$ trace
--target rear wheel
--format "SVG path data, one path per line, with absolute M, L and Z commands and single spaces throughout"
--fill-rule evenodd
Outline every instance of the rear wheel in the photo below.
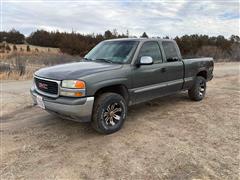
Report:
M 127 106 L 124 98 L 120 95 L 116 93 L 104 93 L 97 98 L 95 103 L 94 104 L 93 114 L 92 123 L 93 128 L 99 132 L 105 134 L 110 134 L 115 132 L 119 130 L 122 126 L 126 117 L 127 111 Z
M 191 100 L 198 101 L 202 100 L 205 96 L 206 90 L 206 79 L 201 76 L 197 76 L 195 80 L 195 82 L 192 88 L 188 90 L 188 93 Z

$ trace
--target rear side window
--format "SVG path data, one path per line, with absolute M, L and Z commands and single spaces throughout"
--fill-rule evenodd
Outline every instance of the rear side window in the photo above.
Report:
M 158 63 L 162 62 L 162 57 L 158 43 L 153 41 L 154 42 L 145 42 L 141 48 L 139 54 L 139 58 L 141 58 L 143 56 L 148 56 L 152 57 L 154 63 Z
M 178 54 L 174 43 L 172 42 L 166 41 L 164 42 L 163 40 L 162 44 L 166 57 L 167 61 L 170 62 L 176 60 L 178 60 Z

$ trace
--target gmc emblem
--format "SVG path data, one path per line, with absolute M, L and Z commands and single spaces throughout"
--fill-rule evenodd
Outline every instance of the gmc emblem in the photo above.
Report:
M 48 89 L 48 85 L 44 83 L 39 82 L 39 84 L 38 82 L 39 88 L 44 89 Z

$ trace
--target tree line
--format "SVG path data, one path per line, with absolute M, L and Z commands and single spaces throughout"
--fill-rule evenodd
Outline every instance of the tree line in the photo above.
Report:
M 53 47 L 60 48 L 61 52 L 66 53 L 73 55 L 78 55 L 83 56 L 98 43 L 106 39 L 119 38 L 124 38 L 128 37 L 127 35 L 123 34 L 118 34 L 116 30 L 112 32 L 108 30 L 102 35 L 103 34 L 88 34 L 86 35 L 74 32 L 70 33 L 62 32 L 55 31 L 57 32 L 49 32 L 42 30 L 38 30 L 34 32 L 30 35 L 30 36 L 26 38 L 27 43 L 34 45 L 49 47 Z
M 48 47 L 52 47 L 59 48 L 61 52 L 73 55 L 78 55 L 83 56 L 92 48 L 98 43 L 106 39 L 121 38 L 125 38 L 129 37 L 129 32 L 119 34 L 115 28 L 113 31 L 108 30 L 103 33 L 105 34 L 83 34 L 75 32 L 70 32 L 72 33 L 53 31 L 55 32 L 50 32 L 43 30 L 38 30 L 30 34 L 30 36 L 26 37 L 18 31 L 14 30 L 7 32 L 0 32 L 0 42 L 5 41 L 9 43 L 18 44 L 27 43 L 33 45 Z M 224 59 L 229 58 L 235 60 L 240 60 L 240 39 L 238 35 L 233 35 L 229 38 L 220 35 L 218 36 L 213 36 L 193 34 L 194 35 L 186 35 L 179 37 L 178 36 L 174 38 L 179 46 L 181 52 L 184 58 L 189 58 L 199 56 L 210 56 L 216 59 Z M 141 37 L 149 38 L 146 32 L 144 32 Z M 169 39 L 170 38 L 166 36 L 161 38 Z
M 23 44 L 25 40 L 25 36 L 18 31 L 14 29 L 11 30 L 7 32 L 5 31 L 0 31 L 0 42 L 2 42 L 6 41 L 7 43 L 18 44 Z

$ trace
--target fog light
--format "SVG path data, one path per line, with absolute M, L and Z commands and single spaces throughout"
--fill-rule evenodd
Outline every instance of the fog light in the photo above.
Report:
M 75 92 L 75 96 L 80 97 L 84 95 L 80 92 Z
M 60 93 L 61 96 L 77 97 L 81 97 L 85 95 L 83 92 L 69 91 L 67 91 L 61 90 Z
M 62 91 L 61 90 L 60 95 L 65 96 L 75 96 L 75 92 L 72 92 Z

